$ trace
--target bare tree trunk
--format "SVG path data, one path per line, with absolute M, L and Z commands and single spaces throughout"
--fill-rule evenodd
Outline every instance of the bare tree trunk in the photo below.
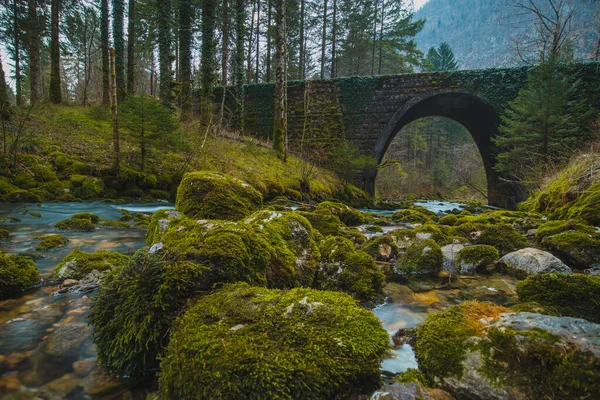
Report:
M 229 13 L 228 0 L 223 0 L 223 12 L 222 19 L 223 17 L 222 32 L 222 54 L 221 61 L 222 77 L 221 81 L 223 87 L 227 86 L 228 81 L 229 43 Z
M 179 66 L 181 86 L 181 100 L 182 118 L 187 119 L 191 114 L 192 109 L 191 88 L 191 31 L 192 9 L 190 0 L 181 0 L 180 3 L 179 50 L 179 54 L 180 66 Z
M 256 3 L 253 1 L 253 5 L 251 17 L 251 23 L 250 28 L 248 32 L 249 33 L 248 38 L 248 47 L 247 62 L 246 81 L 251 82 L 253 74 L 252 71 L 252 54 L 253 44 L 252 40 L 254 33 L 254 22 Z
M 304 29 L 305 19 L 305 0 L 301 0 L 300 7 L 300 35 L 299 42 L 300 40 L 299 47 L 299 72 L 298 79 L 302 80 L 305 79 L 305 33 Z
M 16 98 L 16 102 L 17 106 L 21 106 L 23 103 L 22 84 L 21 73 L 20 52 L 21 54 L 19 33 L 20 31 L 18 15 L 19 13 L 18 8 L 18 4 L 17 0 L 13 0 L 13 21 L 14 49 L 15 57 L 14 62 L 15 76 Z
M 39 42 L 39 23 L 37 13 L 37 0 L 28 0 L 28 43 L 29 51 L 30 85 L 30 103 L 34 104 L 40 101 L 41 95 L 40 87 L 41 67 L 41 62 Z
M 134 96 L 135 92 L 135 25 L 136 21 L 135 6 L 136 0 L 129 0 L 128 15 L 128 38 L 127 61 L 127 96 Z
M 272 0 L 268 0 L 268 12 L 266 38 L 267 49 L 266 60 L 266 72 L 265 81 L 270 83 L 271 79 L 271 44 L 272 46 L 271 39 L 271 30 L 272 8 Z
M 257 12 L 256 33 L 256 67 L 255 82 L 258 83 L 259 81 L 259 75 L 260 43 L 260 0 L 257 0 Z
M 117 104 L 117 85 L 116 80 L 115 57 L 115 52 L 112 47 L 110 50 L 111 88 L 110 86 L 111 100 L 111 109 L 113 132 L 113 146 L 114 154 L 115 158 L 113 167 L 118 177 L 120 170 L 120 154 L 119 131 L 118 125 Z
M 382 2 L 381 13 L 381 21 L 379 39 L 379 52 L 378 71 L 378 75 L 381 75 L 382 71 L 382 60 L 383 42 L 384 20 L 385 12 L 385 8 Z
M 324 0 L 323 13 L 322 39 L 321 50 L 321 69 L 320 78 L 323 79 L 325 78 L 325 74 L 326 52 L 326 34 L 327 28 L 326 30 L 327 20 L 327 0 Z
M 336 24 L 337 4 L 337 0 L 333 0 L 333 13 L 332 36 L 332 48 L 331 71 L 331 78 L 335 78 L 336 76 L 336 28 L 337 30 Z
M 50 102 L 57 104 L 62 102 L 62 89 L 61 85 L 60 62 L 59 30 L 59 18 L 60 0 L 52 0 L 51 9 L 51 41 L 50 50 L 51 62 L 50 85 Z
M 286 101 L 285 62 L 285 0 L 276 0 L 276 79 L 275 102 L 275 114 L 273 140 L 273 147 L 279 156 L 285 161 L 287 157 L 286 139 L 287 135 L 287 118 Z
M 102 72 L 102 102 L 104 106 L 110 106 L 109 75 L 110 75 L 109 58 L 109 13 L 108 0 L 101 0 L 101 38 Z M 37 0 L 29 0 L 34 2 Z

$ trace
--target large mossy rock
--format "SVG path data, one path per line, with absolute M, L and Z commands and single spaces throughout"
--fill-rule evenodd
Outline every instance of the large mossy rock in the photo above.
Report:
M 460 267 L 460 274 L 472 274 L 494 262 L 499 259 L 499 252 L 495 247 L 487 245 L 470 245 L 472 246 L 467 246 L 459 250 L 457 256 L 457 262 Z
M 442 271 L 444 257 L 440 247 L 433 239 L 425 239 L 427 240 L 418 241 L 412 244 L 398 260 L 396 267 L 396 272 L 401 275 L 434 275 Z
M 27 288 L 37 284 L 40 280 L 40 276 L 35 263 L 31 258 L 21 255 L 7 255 L 0 252 L 0 299 L 17 293 Z
M 433 222 L 431 216 L 420 210 L 414 209 L 403 209 L 405 210 L 400 210 L 394 213 L 392 217 L 393 221 L 398 222 L 416 224 L 427 224 Z
M 571 230 L 543 238 L 542 243 L 542 248 L 552 253 L 562 260 L 573 267 L 582 269 L 600 265 L 600 233 L 594 232 L 588 233 L 581 230 Z
M 337 236 L 341 234 L 342 224 L 339 217 L 335 215 L 328 209 L 322 209 L 318 212 L 311 212 L 303 211 L 298 213 L 310 222 L 312 226 L 324 236 L 328 236 L 330 235 Z
M 68 242 L 68 238 L 61 235 L 55 234 L 49 234 L 51 235 L 46 235 L 42 237 L 39 243 L 37 244 L 35 249 L 39 251 L 43 251 L 48 250 L 65 247 Z
M 76 248 L 64 258 L 60 262 L 56 269 L 55 278 L 59 280 L 70 279 L 81 279 L 93 271 L 103 272 L 112 270 L 117 267 L 126 265 L 130 261 L 130 257 L 120 253 L 105 250 L 101 250 L 91 253 L 86 253 Z
M 94 329 L 94 342 L 97 348 L 99 362 L 117 376 L 128 376 L 135 377 L 151 375 L 157 371 L 159 364 L 157 357 L 161 355 L 169 340 L 169 332 L 174 319 L 180 314 L 188 299 L 200 291 L 210 290 L 214 281 L 204 278 L 208 268 L 198 264 L 183 260 L 179 260 L 164 252 L 150 254 L 145 250 L 139 250 L 134 256 L 132 262 L 116 268 L 109 273 L 104 283 L 93 300 L 89 320 Z
M 561 315 L 586 319 L 593 322 L 600 323 L 600 276 L 570 275 L 555 273 L 546 274 L 531 276 L 525 280 L 517 283 L 516 289 L 521 302 L 535 302 L 545 307 L 552 312 Z
M 517 276 L 522 278 L 531 275 L 553 272 L 571 274 L 572 270 L 559 259 L 550 253 L 536 248 L 526 248 L 504 255 L 498 262 L 498 264 Z
M 470 222 L 458 225 L 452 227 L 452 233 L 457 236 L 461 236 L 469 240 L 474 244 L 480 244 L 494 246 L 499 252 L 501 256 L 517 250 L 527 247 L 528 243 L 527 239 L 524 235 L 520 233 L 512 226 L 505 223 L 491 223 Z
M 262 204 L 262 196 L 258 191 L 248 184 L 236 178 L 220 173 L 209 171 L 198 171 L 185 174 L 179 186 L 177 194 L 176 209 L 191 218 L 231 220 L 238 220 L 257 210 Z
M 178 320 L 171 336 L 171 340 L 161 364 L 159 383 L 161 398 L 198 399 L 336 399 L 349 398 L 354 394 L 368 393 L 377 387 L 380 381 L 379 364 L 389 348 L 389 336 L 372 313 L 358 306 L 355 301 L 345 294 L 304 289 L 295 289 L 288 291 L 272 290 L 239 284 L 227 286 L 215 293 L 201 298 Z
M 548 221 L 538 227 L 535 234 L 537 244 L 541 244 L 544 238 L 552 236 L 561 233 L 571 231 L 576 231 L 592 235 L 596 233 L 596 229 L 591 226 L 581 222 L 569 220 L 551 220 L 553 221 Z
M 377 236 L 370 239 L 359 248 L 359 250 L 363 251 L 370 255 L 376 261 L 390 261 L 397 258 L 400 251 L 395 239 L 392 235 L 383 235 L 381 236 Z
M 384 300 L 383 288 L 385 284 L 385 275 L 379 269 L 370 255 L 362 251 L 356 251 L 353 243 L 347 238 L 330 236 L 322 241 L 320 245 L 321 259 L 315 287 L 326 290 L 342 291 L 350 294 L 366 306 L 374 306 Z
M 459 398 L 496 399 L 531 399 L 554 398 L 558 392 L 562 398 L 593 398 L 600 389 L 600 325 L 581 319 L 565 317 L 555 317 L 531 313 L 510 313 L 507 309 L 488 303 L 466 302 L 429 316 L 423 325 L 418 327 L 415 351 L 420 369 L 431 383 L 435 383 Z
M 328 211 L 337 216 L 340 220 L 343 223 L 347 226 L 356 226 L 361 225 L 364 221 L 362 214 L 358 210 L 341 203 L 329 202 L 322 202 L 316 207 L 316 212 Z

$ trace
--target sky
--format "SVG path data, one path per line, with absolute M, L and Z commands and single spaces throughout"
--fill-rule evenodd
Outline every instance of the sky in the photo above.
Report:
M 430 0 L 414 0 L 415 9 L 417 9 L 421 8 L 424 4 L 428 2 Z

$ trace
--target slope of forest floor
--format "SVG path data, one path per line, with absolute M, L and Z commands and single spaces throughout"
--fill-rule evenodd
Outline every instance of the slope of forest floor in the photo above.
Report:
M 114 172 L 113 136 L 110 115 L 106 109 L 45 105 L 36 106 L 27 116 L 27 110 L 21 110 L 15 118 L 12 126 L 3 126 L 3 164 L 0 173 L 0 195 L 2 200 L 15 202 L 64 201 L 101 199 L 120 200 L 174 200 L 178 185 L 184 172 L 196 170 L 211 170 L 225 173 L 246 181 L 262 193 L 265 201 L 281 195 L 294 200 L 322 200 L 335 198 L 358 205 L 368 202 L 368 196 L 360 190 L 343 182 L 333 173 L 291 155 L 284 163 L 270 149 L 253 139 L 214 130 L 208 132 L 195 122 L 185 123 L 167 135 L 153 135 L 146 133 L 146 159 L 143 171 L 141 165 L 141 138 L 138 132 L 124 128 L 120 128 L 120 172 L 118 176 Z

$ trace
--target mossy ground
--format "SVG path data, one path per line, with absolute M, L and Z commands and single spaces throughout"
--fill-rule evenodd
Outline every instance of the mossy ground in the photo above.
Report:
M 165 356 L 161 362 L 160 387 L 161 398 L 282 399 L 340 399 L 371 391 L 380 383 L 379 363 L 389 348 L 389 336 L 370 312 L 359 307 L 349 296 L 338 293 L 305 289 L 295 289 L 285 292 L 241 285 L 225 287 L 218 292 L 202 298 L 186 312 L 177 323 Z
M 338 198 L 344 202 L 365 205 L 370 201 L 365 193 L 340 181 L 332 172 L 315 167 L 316 176 L 305 185 L 301 172 L 305 163 L 290 155 L 286 164 L 271 151 L 252 139 L 240 137 L 229 139 L 225 136 L 208 135 L 203 147 L 198 144 L 204 138 L 197 133 L 202 128 L 192 123 L 180 127 L 176 134 L 156 139 L 147 151 L 146 170 L 140 171 L 140 145 L 138 136 L 123 127 L 119 130 L 122 166 L 118 177 L 110 170 L 114 155 L 108 150 L 112 145 L 112 132 L 110 116 L 101 109 L 61 105 L 41 104 L 35 107 L 25 125 L 29 145 L 25 153 L 19 156 L 16 168 L 1 171 L 0 195 L 4 201 L 19 202 L 38 202 L 51 200 L 66 201 L 93 199 L 114 199 L 125 198 L 148 201 L 154 199 L 175 200 L 176 189 L 184 173 L 197 170 L 209 170 L 228 174 L 247 182 L 267 199 L 280 195 L 298 200 Z
M 27 288 L 37 284 L 40 280 L 40 276 L 35 263 L 31 258 L 21 255 L 7 255 L 0 252 L 0 299 L 14 294 Z

